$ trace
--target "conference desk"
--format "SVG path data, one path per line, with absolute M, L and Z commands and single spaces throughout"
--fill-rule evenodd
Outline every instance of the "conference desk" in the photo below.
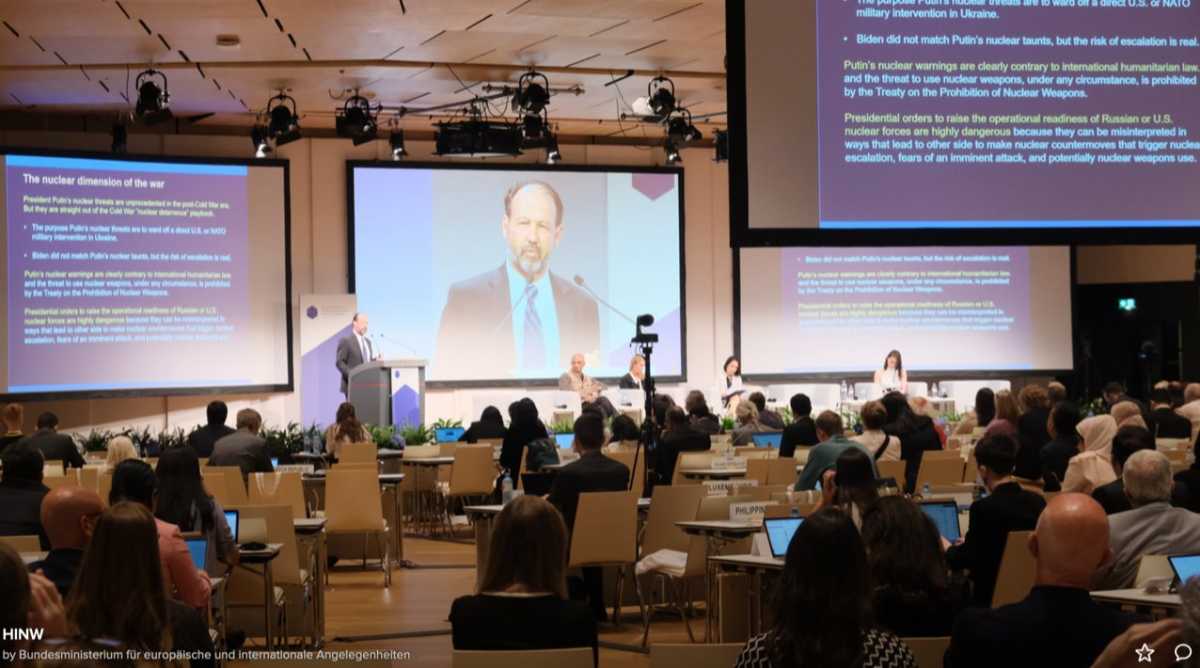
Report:
M 1176 593 L 1149 594 L 1138 588 L 1128 589 L 1094 591 L 1090 594 L 1093 600 L 1103 604 L 1162 610 L 1173 613 L 1177 612 L 1181 607 L 1181 597 Z
M 310 554 L 315 554 L 315 559 L 311 560 L 314 565 L 311 577 L 314 591 L 314 620 L 313 633 L 314 647 L 322 647 L 325 628 L 325 611 L 324 572 L 327 567 L 326 560 L 326 534 L 324 530 L 326 522 L 325 518 L 293 518 L 293 524 L 297 539 L 307 545 Z
M 783 559 L 770 556 L 745 554 L 741 555 L 715 556 L 708 560 L 718 571 L 748 574 L 751 579 L 750 591 L 755 604 L 747 607 L 746 612 L 750 637 L 761 633 L 764 604 L 762 579 L 764 574 L 781 572 L 784 564 Z M 723 599 L 720 603 L 721 614 L 729 614 L 733 612 Z
M 274 648 L 274 619 L 275 597 L 273 576 L 270 563 L 279 556 L 283 545 L 276 543 L 271 543 L 261 550 L 249 550 L 239 546 L 239 562 L 238 567 L 263 578 L 264 600 L 264 643 L 268 651 Z M 251 566 L 261 566 L 261 572 L 256 570 Z
M 929 405 L 928 412 L 929 417 L 938 417 L 949 414 L 956 414 L 956 404 L 955 399 L 948 397 L 925 397 Z M 859 415 L 864 405 L 871 400 L 865 399 L 850 399 L 841 401 L 840 408 L 843 413 L 848 411 L 855 415 Z
M 402 473 L 379 473 L 378 477 L 379 483 L 385 493 L 389 492 L 393 495 L 390 504 L 385 502 L 383 506 L 385 519 L 393 529 L 390 533 L 392 543 L 393 565 L 402 566 L 406 563 L 403 557 L 403 516 L 402 495 L 400 487 L 406 476 Z M 302 476 L 302 483 L 306 488 L 305 495 L 308 496 L 309 488 L 320 498 L 319 509 L 324 510 L 324 495 L 323 491 L 327 470 L 317 470 Z M 326 549 L 325 541 L 322 537 L 322 550 Z M 391 517 L 387 516 L 390 507 Z M 321 565 L 325 564 L 322 558 Z
M 420 534 L 422 524 L 428 523 L 430 537 L 434 534 L 438 518 L 433 515 L 436 510 L 436 504 L 427 503 L 429 494 L 436 493 L 436 489 L 424 489 L 422 483 L 431 471 L 433 478 L 433 487 L 436 488 L 436 483 L 439 476 L 438 469 L 443 466 L 452 466 L 455 458 L 451 456 L 438 456 L 418 458 L 403 458 L 399 460 L 399 464 L 402 468 L 413 467 L 417 469 L 413 474 L 417 483 L 411 490 L 413 494 L 413 517 L 415 518 L 416 530 Z
M 746 477 L 747 473 L 747 468 L 743 467 L 741 468 L 686 468 L 680 469 L 680 474 L 685 477 L 690 479 L 709 480 L 723 480 Z
M 716 571 L 712 560 L 725 545 L 751 536 L 761 531 L 761 523 L 726 520 L 695 520 L 674 523 L 687 535 L 704 537 L 705 541 L 705 553 L 706 565 L 705 569 L 706 633 L 705 638 L 706 642 L 714 642 L 714 627 L 716 619 L 716 607 L 714 603 L 714 593 L 716 589 Z

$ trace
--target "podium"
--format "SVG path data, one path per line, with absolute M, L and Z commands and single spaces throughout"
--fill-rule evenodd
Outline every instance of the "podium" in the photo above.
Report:
M 414 358 L 401 358 L 368 362 L 352 369 L 349 374 L 347 398 L 354 406 L 360 422 L 376 425 L 414 426 L 424 423 L 424 388 L 426 360 Z

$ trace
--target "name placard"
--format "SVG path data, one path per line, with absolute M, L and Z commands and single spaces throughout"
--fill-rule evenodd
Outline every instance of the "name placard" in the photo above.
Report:
M 743 479 L 715 480 L 705 481 L 702 483 L 706 490 L 707 496 L 727 496 L 736 495 L 739 490 L 744 488 L 757 487 L 760 482 L 756 479 Z

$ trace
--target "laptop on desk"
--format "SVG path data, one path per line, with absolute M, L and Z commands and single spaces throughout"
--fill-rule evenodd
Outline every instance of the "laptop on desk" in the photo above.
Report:
M 238 529 L 239 521 L 239 510 L 224 510 L 224 516 L 229 527 L 235 544 L 239 544 L 239 533 Z
M 764 520 L 764 525 L 771 551 L 772 556 L 776 558 L 784 558 L 794 535 L 805 519 L 801 517 L 787 517 L 785 518 L 768 518 Z
M 767 432 L 765 433 L 758 433 L 752 434 L 752 442 L 758 448 L 771 448 L 780 449 L 782 437 L 782 432 Z
M 943 501 L 925 501 L 920 503 L 921 508 L 933 521 L 942 537 L 953 543 L 961 538 L 959 519 L 958 506 L 956 502 L 951 500 Z
M 206 571 L 207 545 L 207 539 L 203 537 L 195 537 L 185 539 L 189 552 L 197 569 L 201 571 Z
M 447 443 L 459 441 L 465 432 L 465 429 L 461 427 L 445 427 L 435 429 L 435 441 L 438 443 Z

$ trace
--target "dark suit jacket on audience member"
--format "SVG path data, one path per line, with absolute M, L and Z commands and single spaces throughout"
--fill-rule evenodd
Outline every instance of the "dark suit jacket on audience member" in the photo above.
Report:
M 785 427 L 782 434 L 779 457 L 793 457 L 797 446 L 807 447 L 816 445 L 819 441 L 816 433 L 815 422 L 810 416 L 803 416 L 798 418 L 791 424 Z
M 347 393 L 350 371 L 366 362 L 363 358 L 360 346 L 356 335 L 351 331 L 348 335 L 339 340 L 336 355 L 336 365 L 341 375 L 340 389 L 343 394 Z M 374 355 L 374 351 L 371 347 L 371 343 L 367 341 L 368 355 Z
M 25 434 L 18 432 L 13 433 L 8 433 L 0 436 L 0 454 L 11 444 L 18 442 L 25 438 Z
M 973 503 L 969 512 L 969 527 L 963 543 L 950 547 L 946 553 L 947 562 L 953 570 L 969 569 L 974 586 L 974 600 L 976 605 L 990 608 L 1000 562 L 1010 531 L 1033 530 L 1046 503 L 1042 496 L 1022 489 L 1018 483 L 1012 482 L 997 486 L 990 495 Z
M 549 594 L 542 596 L 502 596 L 482 594 L 460 597 L 453 602 L 449 617 L 452 627 L 452 639 L 454 650 L 494 650 L 505 651 L 589 647 L 596 651 L 598 647 L 597 628 L 591 611 L 585 602 L 559 599 Z
M 583 452 L 578 460 L 561 468 L 554 479 L 548 499 L 563 515 L 569 532 L 573 530 L 579 495 L 588 492 L 618 491 L 628 488 L 630 472 L 628 467 L 622 463 L 607 457 L 598 451 Z
M 243 431 L 237 431 L 216 442 L 213 452 L 208 461 L 209 466 L 238 466 L 241 470 L 244 478 L 253 472 L 273 472 L 273 467 L 269 457 L 265 440 L 259 436 Z
M 1191 438 L 1191 424 L 1189 419 L 1177 414 L 1172 408 L 1160 408 L 1151 412 L 1147 427 L 1156 438 Z
M 1106 515 L 1112 515 L 1134 509 L 1125 493 L 1122 479 L 1118 477 L 1117 479 L 1093 490 L 1092 497 L 1104 508 Z M 1175 486 L 1172 492 L 1170 505 L 1187 509 L 1191 500 L 1191 489 L 1185 484 Z M 1184 475 L 1186 471 L 1179 474 Z
M 40 511 L 42 500 L 49 490 L 44 484 L 21 481 L 0 482 L 0 536 L 38 535 L 43 549 L 48 550 L 50 546 L 40 521 Z
M 1079 453 L 1078 442 L 1072 439 L 1065 439 L 1061 437 L 1054 439 L 1042 446 L 1040 453 L 1043 473 L 1054 473 L 1060 483 L 1064 480 L 1070 458 Z
M 722 428 L 720 419 L 716 416 L 710 414 L 702 417 L 694 416 L 689 416 L 689 423 L 692 428 L 699 432 L 711 435 L 719 434 Z
M 1021 665 L 1063 668 L 1089 668 L 1110 642 L 1128 628 L 1137 618 L 1114 607 L 1094 603 L 1086 590 L 1060 587 L 1036 586 L 1023 601 L 993 610 L 974 608 L 964 611 L 956 621 L 945 666 L 956 668 L 1010 668 Z
M 65 600 L 75 580 L 82 561 L 83 551 L 78 549 L 63 548 L 65 549 L 53 549 L 48 552 L 46 558 L 29 564 L 27 569 L 31 572 L 41 571 L 56 587 L 63 599 Z
M 764 425 L 772 429 L 783 430 L 785 426 L 782 417 L 774 411 L 767 409 L 759 413 L 759 422 Z
M 70 437 L 47 429 L 39 430 L 24 438 L 21 442 L 31 445 L 39 449 L 47 462 L 54 461 L 64 461 L 68 467 L 83 468 L 84 460 Z
M 1019 477 L 1032 480 L 1041 480 L 1042 474 L 1041 452 L 1044 445 L 1051 441 L 1047 426 L 1049 411 L 1042 408 L 1034 408 L 1019 417 L 1017 424 L 1018 440 L 1019 449 L 1014 474 Z
M 235 430 L 222 423 L 221 425 L 206 425 L 191 433 L 188 437 L 187 441 L 199 458 L 206 458 L 211 456 L 216 442 L 226 436 L 232 434 Z
M 482 439 L 504 439 L 507 433 L 507 430 L 502 423 L 476 421 L 471 423 L 460 439 L 460 441 L 471 443 L 475 443 Z
M 667 431 L 660 438 L 655 451 L 655 462 L 654 467 L 658 484 L 671 484 L 678 454 L 682 452 L 699 451 L 708 451 L 711 446 L 711 440 L 709 435 L 699 431 L 689 425 L 681 428 Z
M 528 444 L 535 440 L 548 438 L 548 433 L 543 423 L 536 419 L 532 421 L 516 422 L 509 428 L 503 438 L 502 447 L 499 463 L 501 468 L 510 471 L 515 478 L 520 466 L 522 454 Z

